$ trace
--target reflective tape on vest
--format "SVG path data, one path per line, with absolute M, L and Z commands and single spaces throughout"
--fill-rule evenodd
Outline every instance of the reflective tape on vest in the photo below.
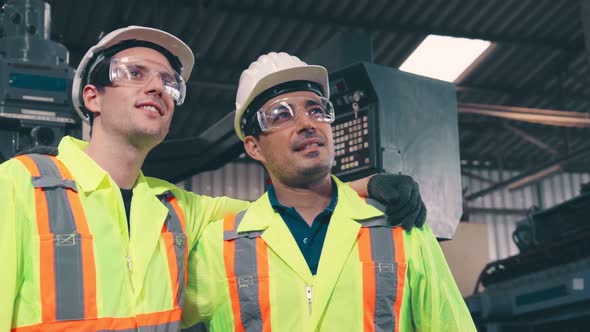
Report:
M 44 155 L 30 154 L 16 157 L 31 174 L 34 190 L 37 225 L 40 242 L 40 283 L 42 315 L 42 322 L 36 325 L 13 328 L 11 331 L 136 331 L 146 331 L 163 332 L 179 330 L 184 289 L 187 281 L 187 272 L 188 248 L 185 227 L 185 216 L 176 199 L 170 191 L 158 196 L 169 212 L 162 230 L 162 236 L 167 248 L 171 284 L 173 289 L 173 310 L 139 315 L 132 317 L 115 318 L 111 317 L 97 318 L 96 295 L 96 276 L 92 238 L 74 180 L 65 166 L 56 157 Z
M 35 332 L 39 331 L 50 332 L 74 331 L 127 332 L 145 331 L 154 332 L 176 332 L 180 330 L 181 309 L 177 308 L 169 311 L 159 312 L 147 314 L 141 314 L 134 317 L 116 318 L 108 317 L 91 320 L 59 321 L 60 322 L 45 323 L 11 329 L 12 332 Z
M 362 263 L 363 279 L 363 292 L 364 312 L 363 319 L 364 331 L 399 331 L 399 319 L 405 279 L 406 266 L 403 242 L 403 229 L 399 227 L 392 227 L 384 216 L 361 222 L 361 228 L 358 239 L 359 257 Z M 376 206 L 372 200 L 366 199 L 367 203 Z M 376 207 L 381 209 L 381 205 Z
M 263 232 L 250 232 L 238 233 L 237 229 L 246 212 L 242 212 L 237 215 L 227 216 L 224 221 L 224 259 L 234 319 L 234 331 L 239 332 L 271 331 L 268 268 L 268 256 L 266 243 L 260 236 Z
M 173 289 L 174 303 L 174 308 L 182 308 L 184 291 L 188 278 L 188 269 L 185 268 L 188 264 L 188 248 L 185 227 L 185 219 L 184 214 L 179 206 L 177 201 L 172 193 L 170 191 L 158 196 L 163 204 L 168 208 L 169 212 L 162 230 L 164 241 L 166 243 L 168 258 L 171 284 Z
M 405 279 L 406 267 L 403 240 L 403 229 L 399 227 L 392 227 L 384 216 L 372 219 L 360 221 L 361 227 L 358 238 L 359 258 L 362 264 L 363 284 L 363 325 L 365 331 L 399 331 L 399 319 Z M 227 216 L 224 221 L 224 259 L 234 319 L 234 331 L 270 331 L 270 312 L 267 247 L 259 232 L 245 232 L 241 233 L 237 231 L 245 213 L 243 212 L 235 216 Z M 381 209 L 380 205 L 367 198 L 367 203 Z
M 96 318 L 96 278 L 92 237 L 89 232 L 86 218 L 71 175 L 62 163 L 53 156 L 31 154 L 17 157 L 30 173 L 35 191 L 36 214 L 40 247 L 40 285 L 43 322 L 48 322 Z

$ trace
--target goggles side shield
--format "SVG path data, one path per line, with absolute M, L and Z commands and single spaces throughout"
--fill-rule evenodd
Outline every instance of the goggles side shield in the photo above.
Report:
M 268 132 L 286 127 L 292 125 L 298 117 L 301 112 L 296 111 L 299 107 L 311 119 L 318 122 L 332 123 L 335 118 L 334 108 L 331 102 L 326 98 L 317 96 L 316 98 L 302 97 L 290 97 L 277 100 L 271 104 L 258 110 L 257 113 L 257 119 L 262 132 Z
M 166 94 L 172 97 L 178 106 L 183 104 L 186 94 L 186 84 L 183 78 L 175 71 L 159 63 L 149 60 L 139 58 L 127 57 L 111 59 L 109 70 L 109 78 L 112 83 L 117 83 L 123 85 L 131 85 L 144 86 L 157 76 L 162 83 Z

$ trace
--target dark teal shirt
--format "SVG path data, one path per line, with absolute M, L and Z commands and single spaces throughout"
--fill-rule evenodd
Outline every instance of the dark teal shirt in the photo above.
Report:
M 269 186 L 268 194 L 271 205 L 276 212 L 279 213 L 285 222 L 305 259 L 312 274 L 316 274 L 325 237 L 327 233 L 329 222 L 338 200 L 337 185 L 333 182 L 332 198 L 331 201 L 326 209 L 316 216 L 312 223 L 311 228 L 307 223 L 293 207 L 288 207 L 282 204 L 278 201 L 273 185 Z

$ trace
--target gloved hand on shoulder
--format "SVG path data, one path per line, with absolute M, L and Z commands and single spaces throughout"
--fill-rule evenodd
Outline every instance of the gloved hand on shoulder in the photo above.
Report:
M 369 197 L 375 199 L 386 207 L 385 213 L 388 217 L 388 221 L 393 225 L 400 225 L 406 230 L 411 230 L 414 226 L 419 228 L 424 225 L 426 218 L 426 208 L 420 195 L 418 183 L 413 180 L 411 176 L 382 173 L 372 176 L 369 180 L 367 186 Z

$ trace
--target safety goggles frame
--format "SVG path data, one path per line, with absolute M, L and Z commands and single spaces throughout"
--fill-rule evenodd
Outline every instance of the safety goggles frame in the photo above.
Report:
M 296 97 L 288 97 L 276 100 L 271 104 L 260 108 L 256 113 L 259 126 L 263 133 L 270 132 L 290 126 L 295 123 L 300 113 L 295 110 L 298 108 L 304 108 L 307 116 L 312 120 L 323 123 L 333 123 L 335 119 L 335 113 L 333 104 L 327 98 L 318 96 L 313 98 L 302 96 Z M 297 100 L 297 104 L 292 102 Z
M 111 83 L 116 83 L 120 85 L 125 85 L 146 86 L 157 76 L 160 80 L 164 88 L 163 92 L 172 97 L 178 107 L 183 104 L 186 96 L 186 84 L 183 78 L 174 70 L 154 61 L 146 59 L 131 57 L 123 57 L 111 59 L 109 69 L 109 79 Z

